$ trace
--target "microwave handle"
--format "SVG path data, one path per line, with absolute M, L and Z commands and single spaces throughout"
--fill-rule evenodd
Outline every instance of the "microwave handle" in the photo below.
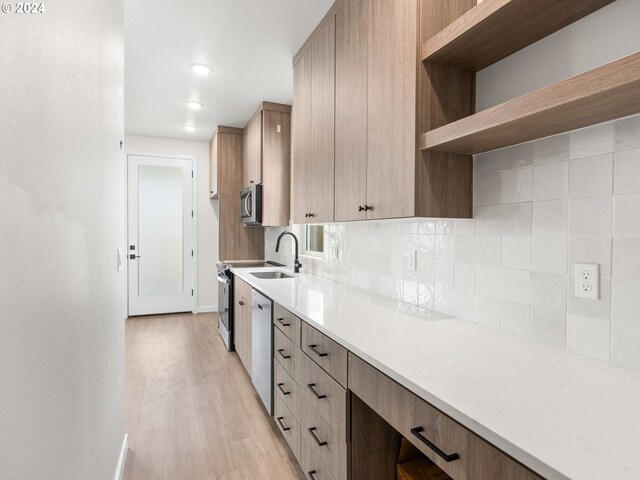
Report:
M 245 200 L 245 214 L 250 217 L 252 215 L 251 200 L 253 194 L 254 193 L 250 192 L 246 195 Z

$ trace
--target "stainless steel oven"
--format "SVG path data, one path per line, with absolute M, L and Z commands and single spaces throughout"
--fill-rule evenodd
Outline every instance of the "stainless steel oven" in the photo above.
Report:
M 233 325 L 233 318 L 231 306 L 233 301 L 232 296 L 233 290 L 230 269 L 223 263 L 217 264 L 218 274 L 218 310 L 219 314 L 218 325 L 218 331 L 228 351 L 234 350 Z
M 245 225 L 252 226 L 260 226 L 262 223 L 262 185 L 257 184 L 253 184 L 242 190 L 240 196 L 240 216 L 241 220 Z

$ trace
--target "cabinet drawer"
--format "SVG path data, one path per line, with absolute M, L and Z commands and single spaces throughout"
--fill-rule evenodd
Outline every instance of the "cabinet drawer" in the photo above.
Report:
M 354 355 L 349 353 L 349 389 L 360 398 L 449 475 L 457 480 L 540 480 L 541 478 L 526 468 L 425 401 L 418 397 Z
M 302 393 L 300 388 L 287 371 L 276 361 L 274 364 L 274 397 L 279 397 L 298 421 L 301 417 L 301 405 Z
M 301 451 L 300 464 L 307 480 L 335 480 L 324 463 L 315 451 L 310 441 L 302 434 L 300 443 Z
M 296 316 L 278 304 L 274 304 L 274 325 L 290 339 L 291 339 L 297 347 L 300 343 L 300 326 L 301 320 Z
M 300 426 L 290 411 L 279 396 L 274 396 L 274 418 L 278 427 L 298 461 L 301 457 L 300 452 L 300 447 L 301 433 Z
M 293 341 L 278 329 L 273 329 L 274 337 L 274 357 L 294 379 L 297 379 L 296 374 L 296 367 L 298 363 L 297 357 L 299 356 L 298 348 L 294 345 Z
M 332 475 L 337 480 L 346 480 L 347 476 L 347 444 L 344 440 L 342 435 L 338 434 L 326 420 L 322 417 L 308 400 L 304 399 L 302 403 L 302 409 L 301 436 L 311 443 L 314 449 L 327 467 Z
M 340 435 L 340 439 L 346 442 L 348 437 L 347 424 L 348 413 L 347 391 L 330 376 L 306 356 L 302 351 L 299 356 L 299 362 L 297 367 L 300 380 L 300 388 L 305 401 L 310 403 L 328 424 Z
M 316 363 L 320 366 L 339 383 L 346 388 L 347 384 L 347 350 L 320 332 L 310 326 L 302 321 L 302 337 L 301 349 Z

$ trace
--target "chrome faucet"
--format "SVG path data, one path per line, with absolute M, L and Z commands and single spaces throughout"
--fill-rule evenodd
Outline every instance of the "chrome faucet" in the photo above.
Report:
M 292 236 L 295 242 L 295 252 L 294 269 L 294 273 L 299 273 L 300 267 L 303 265 L 299 261 L 298 251 L 299 253 L 298 244 L 298 240 L 295 234 L 289 231 L 285 231 L 279 235 L 276 245 L 275 252 L 279 252 L 280 242 L 283 236 L 288 235 Z

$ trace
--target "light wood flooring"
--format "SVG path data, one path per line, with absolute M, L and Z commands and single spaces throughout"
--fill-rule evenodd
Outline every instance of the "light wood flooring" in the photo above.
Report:
M 179 314 L 129 318 L 126 323 L 126 429 L 129 435 L 129 449 L 124 476 L 125 480 L 245 480 L 251 479 L 298 480 L 304 478 L 273 421 L 267 416 L 236 354 L 227 352 L 217 332 L 217 314 Z

